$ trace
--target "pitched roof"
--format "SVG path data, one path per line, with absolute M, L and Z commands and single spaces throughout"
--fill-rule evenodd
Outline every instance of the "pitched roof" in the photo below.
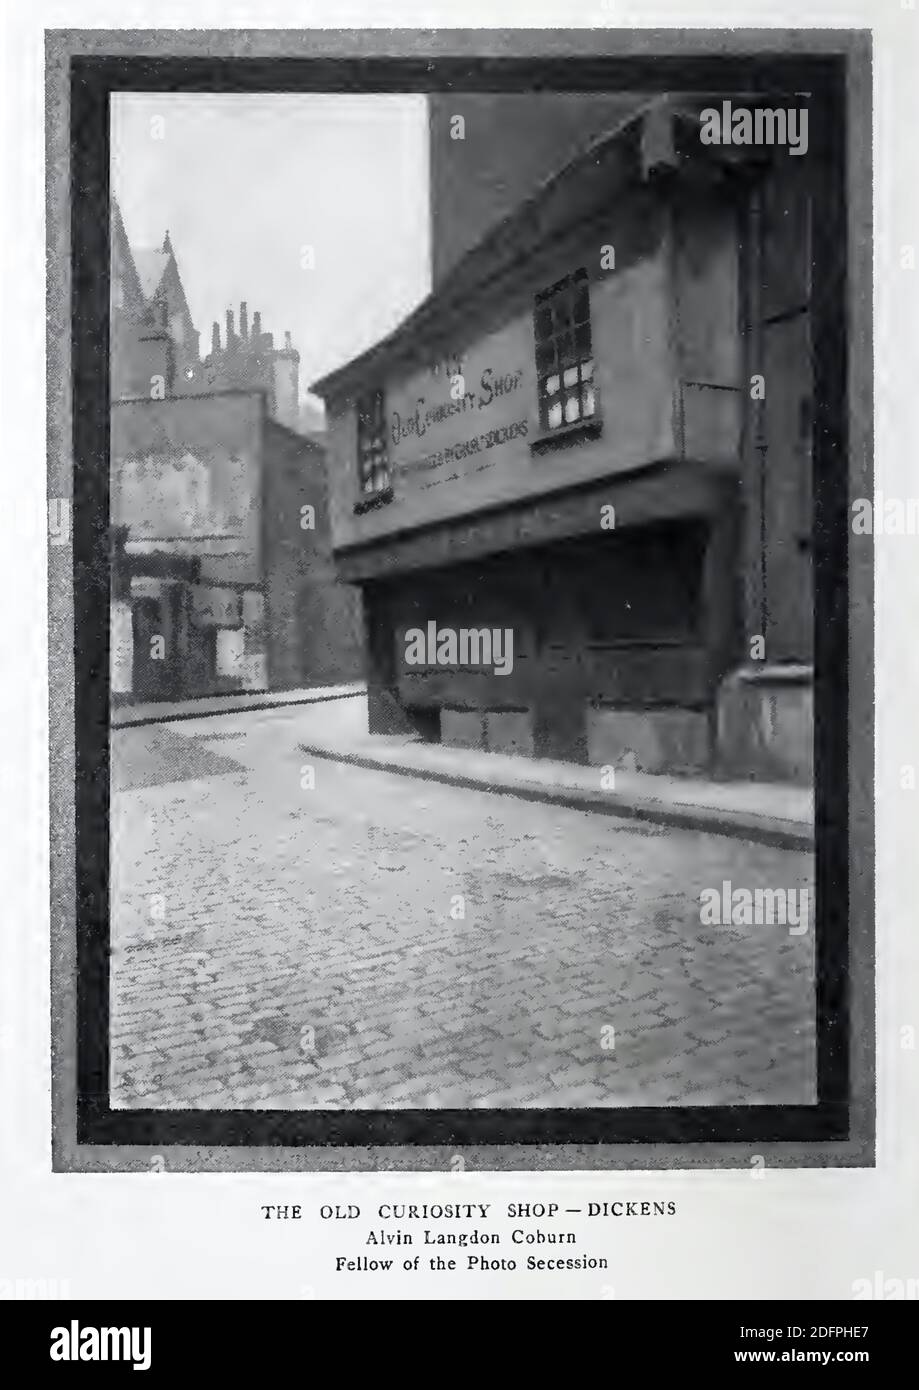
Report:
M 113 279 L 118 275 L 122 278 L 129 301 L 138 306 L 143 297 L 143 293 L 134 257 L 127 236 L 117 199 L 112 197 L 110 231 L 111 239 L 111 272 Z
M 661 134 L 669 126 L 675 141 L 678 128 L 691 136 L 663 157 L 685 172 L 695 160 L 702 164 L 732 163 L 738 152 L 726 146 L 727 160 L 720 147 L 701 146 L 698 137 L 699 120 L 692 96 L 662 92 L 652 97 L 636 97 L 636 105 L 542 182 L 460 258 L 447 277 L 385 337 L 310 385 L 310 391 L 328 401 L 340 400 L 379 382 L 382 373 L 425 365 L 432 342 L 450 342 L 450 332 L 469 323 L 472 312 L 485 312 L 505 285 L 536 252 L 574 224 L 585 223 L 611 205 L 625 190 L 648 182 L 658 143 L 665 149 L 671 139 Z
M 169 253 L 161 249 L 149 248 L 138 248 L 133 255 L 143 295 L 147 302 L 154 298 L 161 283 L 170 259 Z
M 167 230 L 161 247 L 140 247 L 132 250 L 129 242 L 117 199 L 113 197 L 111 214 L 112 268 L 120 268 L 129 279 L 131 291 L 140 297 L 148 305 L 157 297 L 170 264 L 175 264 L 175 257 L 170 237 Z M 181 280 L 176 264 L 176 277 L 181 295 L 183 308 L 187 309 Z
M 650 98 L 636 95 L 633 107 L 624 111 L 610 127 L 567 160 L 560 170 L 553 171 L 460 257 L 445 281 L 437 286 L 385 337 L 310 385 L 311 393 L 331 400 L 363 388 L 384 369 L 421 363 L 426 359 L 428 334 L 452 318 L 462 321 L 474 300 L 483 301 L 510 267 L 524 263 L 536 246 L 558 232 L 560 227 L 586 215 L 589 205 L 608 205 L 615 191 L 628 183 L 641 159 L 637 152 L 646 115 L 671 99 L 667 95 Z

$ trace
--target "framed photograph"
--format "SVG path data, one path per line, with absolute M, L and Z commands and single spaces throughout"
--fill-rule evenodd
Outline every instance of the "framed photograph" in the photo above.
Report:
M 55 1136 L 57 1170 L 236 1168 L 537 1168 L 871 1166 L 873 1161 L 872 538 L 850 527 L 850 496 L 871 496 L 871 35 L 851 30 L 758 33 L 580 31 L 48 34 L 48 294 Z

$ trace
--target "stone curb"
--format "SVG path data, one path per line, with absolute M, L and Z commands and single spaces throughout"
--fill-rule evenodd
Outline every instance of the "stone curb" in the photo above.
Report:
M 300 751 L 309 756 L 339 762 L 366 769 L 384 771 L 525 800 L 551 803 L 569 808 L 727 836 L 786 849 L 813 850 L 814 830 L 810 823 L 753 813 L 740 809 L 707 806 L 697 803 L 668 804 L 662 801 L 630 798 L 621 793 L 537 783 L 529 780 L 491 782 L 447 769 L 420 765 L 368 753 L 351 753 L 332 747 L 299 743 Z
M 231 703 L 219 708 L 193 710 L 183 709 L 169 711 L 169 704 L 164 702 L 164 712 L 131 718 L 111 718 L 110 729 L 115 729 L 189 720 L 217 718 L 227 714 L 231 714 L 299 707 L 303 705 L 323 703 L 360 697 L 366 694 L 364 688 L 329 694 L 304 695 L 295 699 L 269 699 L 241 704 Z

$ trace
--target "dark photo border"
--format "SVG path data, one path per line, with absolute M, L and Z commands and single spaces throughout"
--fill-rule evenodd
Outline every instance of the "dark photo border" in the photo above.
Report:
M 851 63 L 870 65 L 870 35 L 842 35 L 838 51 L 807 51 L 808 31 L 795 31 L 799 52 L 763 52 L 764 36 L 753 34 L 749 51 L 721 52 L 710 34 L 711 52 L 607 54 L 587 51 L 593 31 L 567 31 L 572 55 L 443 54 L 445 35 L 415 35 L 421 54 L 309 56 L 308 35 L 297 34 L 297 57 L 171 56 L 168 32 L 155 35 L 160 52 L 65 53 L 69 86 L 69 165 L 73 526 L 73 700 L 76 953 L 76 1129 L 62 1144 L 72 1152 L 84 1146 L 323 1147 L 686 1145 L 843 1145 L 851 1138 L 850 876 L 853 872 L 850 815 L 850 422 L 856 403 L 852 395 L 850 180 Z M 109 1092 L 109 358 L 109 99 L 112 92 L 354 92 L 711 91 L 733 89 L 775 95 L 809 92 L 817 257 L 813 268 L 814 420 L 816 971 L 816 1105 L 624 1108 L 613 1109 L 324 1111 L 112 1109 Z M 871 881 L 874 828 L 861 817 L 859 871 Z M 870 248 L 859 257 L 857 293 L 871 301 Z M 856 343 L 862 384 L 867 373 L 870 442 L 870 339 Z M 871 680 L 870 580 L 867 649 L 860 639 L 857 659 Z M 874 750 L 869 726 L 858 775 L 870 777 Z M 858 1162 L 872 1163 L 873 1145 L 864 1133 L 865 1086 Z M 119 47 L 147 48 L 151 35 L 122 33 Z M 66 382 L 49 391 L 49 414 L 59 408 Z M 870 110 L 867 144 L 861 143 L 870 187 Z M 862 1040 L 872 1054 L 864 1073 L 873 1082 L 873 1038 Z M 54 372 L 49 311 L 49 388 Z M 680 1152 L 673 1149 L 664 1163 L 680 1167 Z M 77 35 L 52 34 L 66 48 Z M 606 47 L 623 35 L 601 31 Z M 502 30 L 513 54 L 515 34 Z

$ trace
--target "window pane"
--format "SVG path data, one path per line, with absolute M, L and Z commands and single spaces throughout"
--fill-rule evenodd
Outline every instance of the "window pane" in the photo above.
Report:
M 540 400 L 540 412 L 544 428 L 555 429 L 595 414 L 598 408 L 596 393 L 592 383 L 594 371 L 590 323 L 590 282 L 586 268 L 580 267 L 536 297 L 534 308 L 535 350 Z
M 581 323 L 586 322 L 589 318 L 590 307 L 589 306 L 589 293 L 585 282 L 576 292 L 574 299 L 574 318 L 576 322 Z
M 562 335 L 556 340 L 556 344 L 558 355 L 559 365 L 563 367 L 567 366 L 576 361 L 573 334 L 567 333 Z
M 554 347 L 551 341 L 537 345 L 536 356 L 537 368 L 539 372 L 544 372 L 550 369 L 555 363 L 555 356 Z
M 388 465 L 385 432 L 385 400 L 383 390 L 368 393 L 356 402 L 358 422 L 357 453 L 359 487 L 362 494 L 372 494 L 388 484 Z

